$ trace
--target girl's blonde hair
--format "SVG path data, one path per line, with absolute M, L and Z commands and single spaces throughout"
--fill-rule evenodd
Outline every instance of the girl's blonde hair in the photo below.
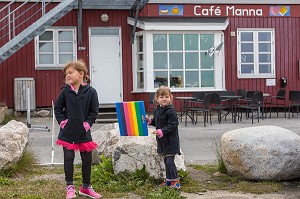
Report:
M 66 71 L 69 67 L 73 67 L 76 70 L 80 72 L 84 72 L 84 76 L 83 81 L 86 83 L 90 84 L 90 77 L 87 75 L 88 71 L 86 64 L 83 60 L 74 60 L 76 61 L 72 61 L 66 64 L 63 69 L 64 75 L 66 72 Z
M 165 95 L 169 95 L 171 100 L 171 104 L 173 100 L 173 96 L 169 87 L 163 86 L 162 86 L 158 88 L 155 94 L 155 100 L 157 101 L 159 97 L 160 96 Z

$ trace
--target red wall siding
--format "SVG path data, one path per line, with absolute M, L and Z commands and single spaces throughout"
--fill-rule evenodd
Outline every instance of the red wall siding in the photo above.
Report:
M 279 77 L 285 76 L 288 81 L 288 85 L 287 90 L 300 90 L 300 84 L 298 64 L 300 57 L 300 18 L 290 17 L 256 17 L 251 18 L 235 17 L 231 17 L 229 27 L 224 31 L 225 35 L 225 58 L 226 90 L 235 90 L 242 88 L 249 90 L 260 90 L 275 95 L 280 87 Z M 6 102 L 9 107 L 14 107 L 14 92 L 13 90 L 14 78 L 21 77 L 34 77 L 36 82 L 36 102 L 37 107 L 47 107 L 51 106 L 51 100 L 55 100 L 61 88 L 64 84 L 64 77 L 61 71 L 57 70 L 35 70 L 34 55 L 34 42 L 32 41 L 26 45 L 12 56 L 2 63 L 0 63 L 0 102 Z M 238 30 L 236 28 L 275 28 L 275 37 L 276 76 L 276 87 L 266 87 L 266 79 L 237 79 L 237 54 L 236 49 L 237 41 L 237 37 L 231 37 L 229 32 Z M 78 51 L 78 59 L 83 59 L 89 65 L 89 51 L 88 28 L 91 27 L 117 26 L 121 27 L 122 37 L 122 49 L 123 85 L 124 101 L 133 100 L 144 100 L 147 106 L 148 94 L 143 93 L 137 94 L 132 94 L 133 87 L 132 82 L 132 58 L 130 39 L 131 28 L 127 23 L 128 10 L 83 10 L 83 41 L 82 45 L 87 49 L 83 51 Z M 68 14 L 53 25 L 55 26 L 77 26 L 77 11 L 73 10 Z M 100 17 L 103 13 L 109 14 L 110 20 L 106 23 L 101 22 Z M 190 96 L 192 92 L 176 92 L 173 96 Z M 141 16 L 147 16 L 149 9 L 147 5 L 140 13 Z M 37 19 L 31 19 L 27 25 L 22 26 L 23 28 L 34 22 Z M 175 106 L 179 107 L 178 101 L 175 101 Z M 6 31 L 0 31 L 1 36 Z M 4 3 L 0 3 L 0 7 L 3 7 Z M 6 16 L 1 13 L 1 17 Z M 49 4 L 53 7 L 55 4 Z
M 51 100 L 55 100 L 60 91 L 61 88 L 64 84 L 64 74 L 59 70 L 35 70 L 34 45 L 34 41 L 32 41 L 26 45 L 2 63 L 0 63 L 0 73 L 1 77 L 0 82 L 0 102 L 5 102 L 10 107 L 14 107 L 14 78 L 23 77 L 31 77 L 35 78 L 36 90 L 36 107 L 51 107 Z M 78 59 L 83 59 L 89 66 L 89 47 L 88 28 L 93 27 L 116 26 L 121 27 L 122 52 L 123 70 L 123 78 L 126 80 L 132 79 L 131 46 L 129 37 L 130 35 L 130 28 L 127 22 L 128 10 L 121 10 L 117 11 L 111 10 L 83 10 L 83 25 L 82 29 L 83 33 L 83 41 L 82 46 L 86 46 L 86 50 L 77 52 Z M 53 26 L 77 26 L 78 23 L 77 18 L 77 10 L 73 10 L 58 21 Z M 134 99 L 131 93 L 132 89 L 132 81 L 125 81 L 123 82 L 124 96 L 124 100 Z M 100 17 L 104 13 L 108 14 L 110 18 L 108 22 L 106 23 L 101 22 Z M 32 19 L 29 23 L 33 23 L 37 19 Z M 55 4 L 50 4 L 49 8 L 55 6 Z M 24 29 L 29 24 L 22 26 Z M 0 8 L 4 5 L 0 3 Z M 4 33 L 1 30 L 1 35 Z
M 264 17 L 266 18 L 230 18 L 230 22 L 229 26 L 225 32 L 225 51 L 226 59 L 225 57 L 226 73 L 226 89 L 231 90 L 235 90 L 242 88 L 249 90 L 260 90 L 275 95 L 280 87 L 280 79 L 283 75 L 287 78 L 288 82 L 287 90 L 300 90 L 300 81 L 299 76 L 298 61 L 300 58 L 300 51 L 299 47 L 300 41 L 300 18 Z M 234 31 L 236 32 L 237 28 L 275 28 L 275 44 L 276 86 L 266 86 L 266 79 L 238 79 L 237 76 L 237 37 L 231 37 L 229 32 Z M 237 78 L 227 78 L 229 77 L 235 77 Z

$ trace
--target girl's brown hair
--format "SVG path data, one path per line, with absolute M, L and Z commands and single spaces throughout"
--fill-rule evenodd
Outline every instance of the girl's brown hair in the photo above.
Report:
M 159 96 L 165 95 L 169 95 L 171 99 L 171 103 L 173 100 L 173 96 L 169 87 L 163 86 L 162 86 L 158 88 L 155 94 L 155 100 L 157 101 Z
M 63 69 L 64 75 L 66 72 L 66 71 L 69 67 L 73 67 L 76 70 L 80 72 L 84 72 L 84 76 L 83 81 L 89 84 L 90 84 L 90 77 L 87 75 L 88 71 L 86 64 L 83 60 L 74 60 L 76 61 L 72 61 L 66 64 Z

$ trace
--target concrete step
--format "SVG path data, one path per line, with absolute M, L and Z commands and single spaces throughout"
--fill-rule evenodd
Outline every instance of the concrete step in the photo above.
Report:
M 97 118 L 95 122 L 98 123 L 113 123 L 118 122 L 118 119 L 116 118 L 105 118 L 107 119 L 103 118 L 98 118 L 98 120 Z
M 100 104 L 98 116 L 96 120 L 96 123 L 113 123 L 118 121 L 117 118 L 117 114 L 115 104 Z

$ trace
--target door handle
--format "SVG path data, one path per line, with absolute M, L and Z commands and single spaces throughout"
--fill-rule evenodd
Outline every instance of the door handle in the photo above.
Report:
M 97 72 L 97 71 L 94 66 L 93 64 L 92 68 L 92 72 Z

